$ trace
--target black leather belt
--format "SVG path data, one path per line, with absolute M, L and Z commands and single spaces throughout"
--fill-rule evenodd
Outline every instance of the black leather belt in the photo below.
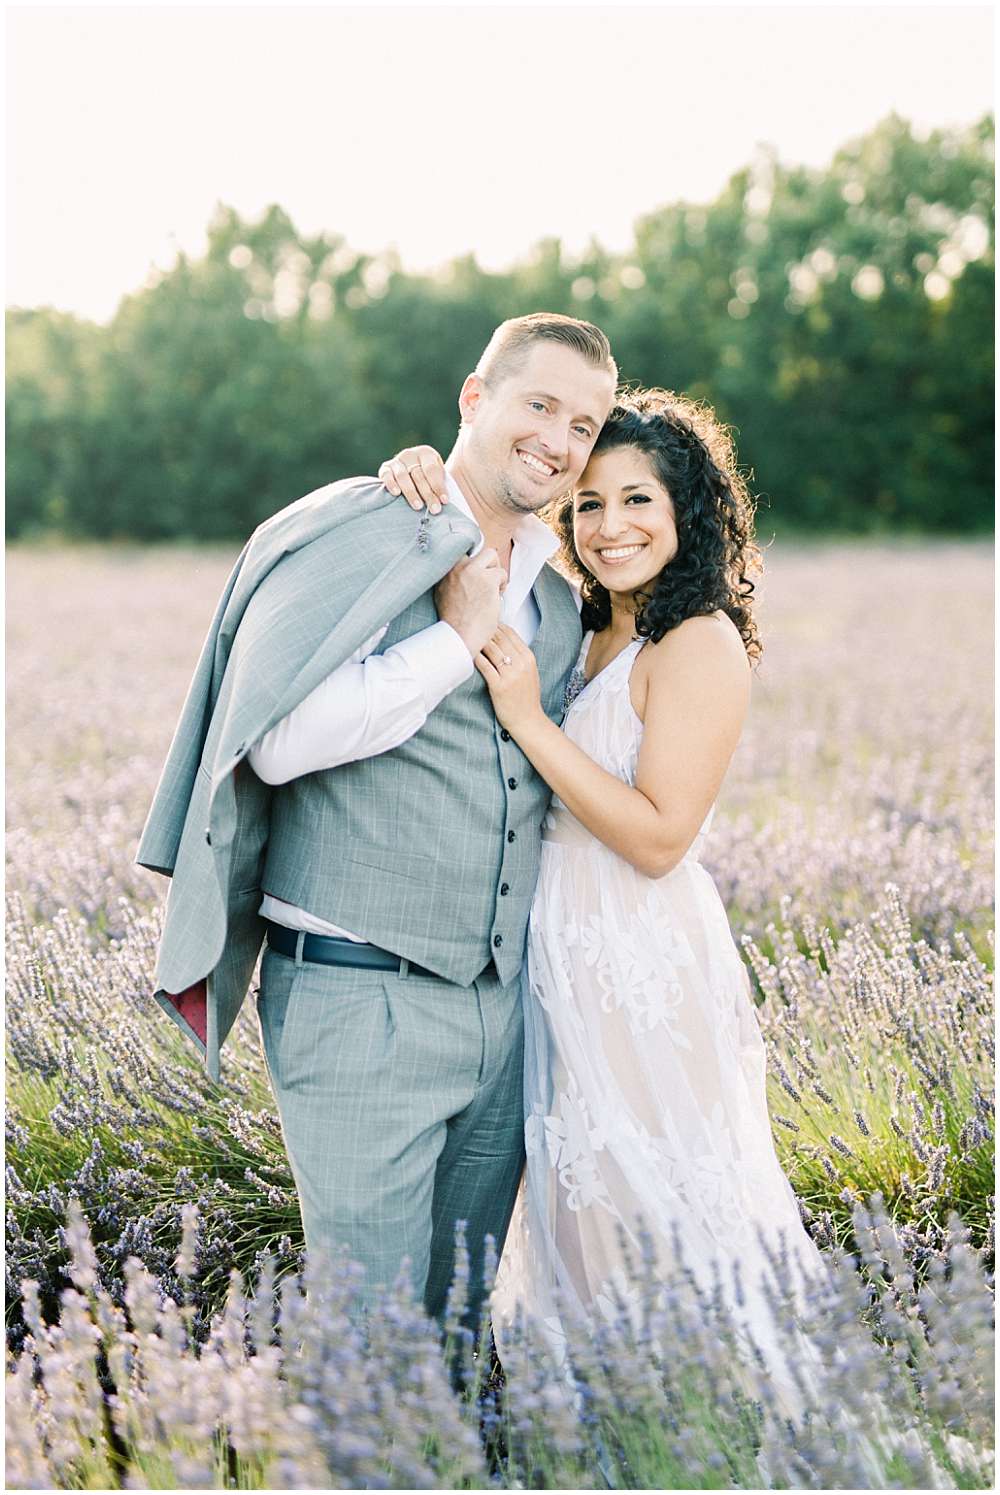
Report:
M 401 957 L 379 947 L 336 937 L 305 933 L 301 954 L 303 961 L 322 964 L 399 972 L 405 963 Z M 276 953 L 292 958 L 296 957 L 299 932 L 271 921 L 266 921 L 267 943 Z M 414 976 L 441 979 L 438 974 L 415 963 L 409 963 L 408 972 Z

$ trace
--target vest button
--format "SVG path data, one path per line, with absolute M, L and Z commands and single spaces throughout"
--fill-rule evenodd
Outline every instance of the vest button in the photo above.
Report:
M 513 843 L 516 838 L 516 833 L 512 830 L 508 830 L 506 839 L 508 843 Z
M 501 896 L 507 896 L 510 890 L 509 884 L 505 882 L 501 884 L 499 892 Z
M 512 790 L 516 789 L 517 785 L 517 779 L 513 776 L 508 778 L 507 783 L 509 788 Z
M 211 834 L 209 829 L 206 829 L 205 834 L 205 840 L 207 845 L 211 847 L 212 843 Z
M 503 938 L 501 934 L 496 934 L 493 939 L 493 944 L 495 948 L 500 948 L 503 942 Z
M 505 729 L 501 729 L 500 734 L 501 739 L 506 742 L 510 740 L 511 734 Z

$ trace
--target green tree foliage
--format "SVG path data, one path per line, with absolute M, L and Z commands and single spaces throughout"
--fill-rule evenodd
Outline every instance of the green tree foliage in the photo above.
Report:
M 154 277 L 102 328 L 47 309 L 8 313 L 8 533 L 19 535 L 50 529 L 81 536 L 234 540 L 290 499 L 336 477 L 369 471 L 401 444 L 425 439 L 447 450 L 455 435 L 457 387 L 502 318 L 541 308 L 587 316 L 608 330 L 625 379 L 684 390 L 710 401 L 737 429 L 740 452 L 769 508 L 760 529 L 970 531 L 991 523 L 993 452 L 993 120 L 920 138 L 895 116 L 839 152 L 824 172 L 786 166 L 763 150 L 709 205 L 669 204 L 637 222 L 632 251 L 612 257 L 596 242 L 574 260 L 549 239 L 506 274 L 486 273 L 468 256 L 431 275 L 408 275 L 392 256 L 359 255 L 335 234 L 304 238 L 278 206 L 253 223 L 221 207 L 210 226 L 207 253 Z

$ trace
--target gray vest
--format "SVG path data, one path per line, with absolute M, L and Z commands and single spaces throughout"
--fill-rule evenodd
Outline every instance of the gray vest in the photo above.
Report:
M 497 724 L 483 679 L 476 671 L 432 712 L 421 730 L 393 751 L 294 779 L 274 791 L 263 890 L 462 985 L 469 985 L 492 959 L 503 982 L 513 981 L 521 964 L 527 919 L 537 874 L 541 823 L 551 793 L 514 742 Z M 547 565 L 533 588 L 542 619 L 532 647 L 538 664 L 544 711 L 561 722 L 566 683 L 579 651 L 581 632 L 576 605 L 568 585 Z M 379 646 L 379 652 L 437 621 L 432 595 L 428 591 L 394 620 Z

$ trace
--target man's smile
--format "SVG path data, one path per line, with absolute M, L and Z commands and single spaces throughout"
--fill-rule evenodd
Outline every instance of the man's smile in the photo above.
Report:
M 515 448 L 519 458 L 529 469 L 545 477 L 551 477 L 557 475 L 559 469 L 532 453 L 520 448 Z

